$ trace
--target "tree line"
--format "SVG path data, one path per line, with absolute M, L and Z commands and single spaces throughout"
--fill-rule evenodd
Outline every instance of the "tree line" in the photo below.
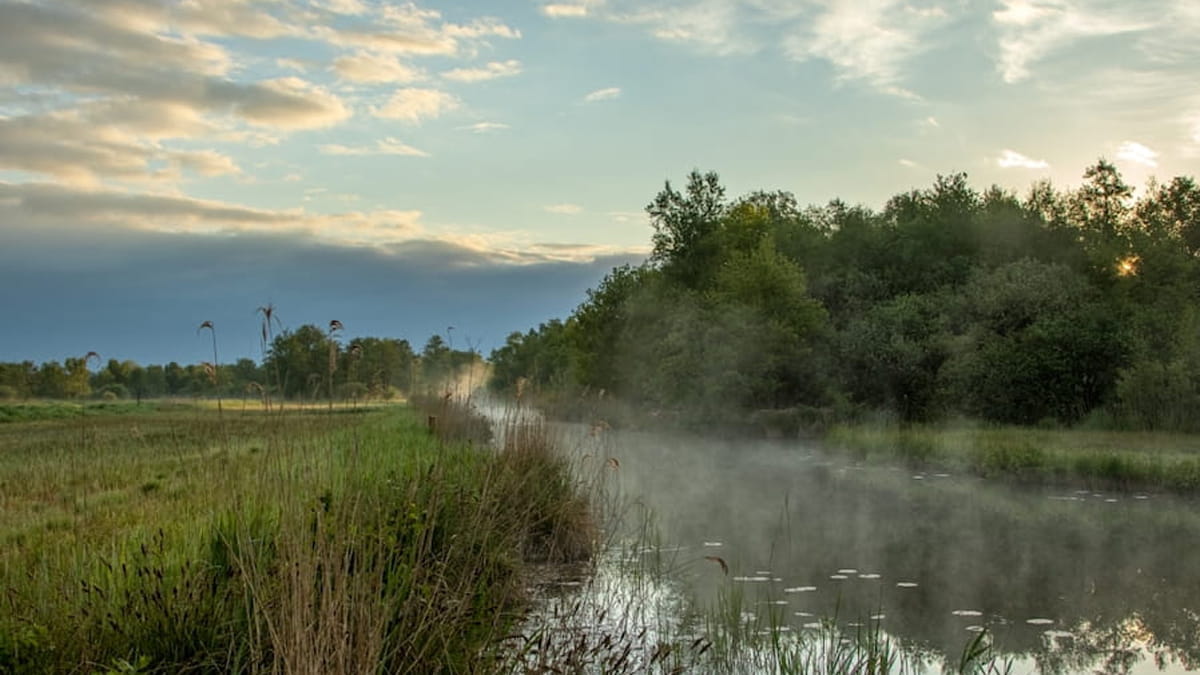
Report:
M 101 359 L 96 353 L 38 364 L 32 361 L 0 363 L 0 400 L 49 399 L 132 399 L 174 397 L 205 397 L 324 400 L 388 399 L 433 391 L 453 383 L 456 377 L 483 362 L 478 352 L 454 349 L 439 335 L 431 336 L 421 351 L 415 351 L 407 340 L 373 337 L 340 340 L 341 323 L 333 320 L 326 329 L 309 324 L 274 334 L 270 315 L 263 327 L 264 357 L 261 363 L 245 357 L 228 364 L 213 361 L 184 365 L 177 363 L 141 365 L 131 360 Z M 204 322 L 200 328 L 213 331 L 214 353 L 218 343 L 212 322 Z
M 716 173 L 691 172 L 681 191 L 668 182 L 646 208 L 652 227 L 652 254 L 643 265 L 613 268 L 568 318 L 514 334 L 491 355 L 494 390 L 508 393 L 520 387 L 575 397 L 615 396 L 637 408 L 718 424 L 786 410 L 808 419 L 881 417 L 914 422 L 960 417 L 1011 424 L 1092 424 L 1123 428 L 1200 430 L 1200 212 L 1200 189 L 1190 176 L 1150 183 L 1136 196 L 1114 165 L 1102 159 L 1085 171 L 1080 188 L 1063 191 L 1039 181 L 1023 197 L 995 186 L 980 192 L 969 185 L 965 173 L 937 177 L 932 186 L 893 196 L 880 211 L 836 201 L 802 208 L 790 193 L 760 191 L 730 200 Z

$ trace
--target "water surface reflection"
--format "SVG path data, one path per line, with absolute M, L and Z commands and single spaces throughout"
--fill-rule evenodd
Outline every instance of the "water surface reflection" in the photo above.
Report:
M 752 611 L 771 613 L 797 632 L 829 616 L 850 631 L 875 623 L 911 653 L 953 663 L 974 632 L 988 628 L 998 649 L 1018 664 L 1049 673 L 1159 671 L 1178 672 L 1200 668 L 1200 518 L 1196 502 L 1163 496 L 1019 487 L 962 476 L 852 465 L 830 458 L 799 442 L 729 441 L 663 434 L 572 429 L 568 429 L 580 451 L 590 456 L 620 458 L 613 480 L 624 498 L 637 501 L 651 511 L 664 543 L 673 549 L 675 576 L 704 604 L 739 586 Z M 728 576 L 714 561 L 728 564 Z

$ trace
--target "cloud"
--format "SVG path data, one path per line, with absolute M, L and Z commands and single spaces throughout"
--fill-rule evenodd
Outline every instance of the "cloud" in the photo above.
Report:
M 593 91 L 587 94 L 583 97 L 583 101 L 588 103 L 609 100 L 617 98 L 621 95 L 622 91 L 619 87 L 611 87 Z
M 180 167 L 205 176 L 235 175 L 243 172 L 230 156 L 211 150 L 200 150 L 198 151 L 172 151 L 168 155 L 171 161 Z
M 434 89 L 418 88 L 405 88 L 396 91 L 385 105 L 374 109 L 373 113 L 378 117 L 399 120 L 413 125 L 425 120 L 440 117 L 443 113 L 457 109 L 461 104 L 458 98 L 449 93 Z
M 325 0 L 325 7 L 330 11 L 338 14 L 353 15 L 360 15 L 367 12 L 367 6 L 360 0 Z
M 328 214 L 309 213 L 299 209 L 273 210 L 170 194 L 147 194 L 108 189 L 85 190 L 47 183 L 0 183 L 0 227 L 16 223 L 69 227 L 93 226 L 108 229 L 134 228 L 147 231 L 206 234 L 229 234 L 248 233 L 299 234 L 319 240 L 350 245 L 374 245 L 411 239 L 422 231 L 419 221 L 422 212 L 415 210 L 385 210 Z
M 1038 159 L 1033 159 L 1012 150 L 1004 149 L 996 160 L 996 164 L 1002 168 L 1044 169 L 1051 167 L 1046 161 Z
M 560 204 L 555 204 L 543 206 L 543 210 L 550 213 L 565 215 L 575 215 L 580 213 L 583 211 L 583 207 L 575 204 L 567 203 L 558 203 Z
M 14 83 L 59 88 L 65 92 L 132 108 L 137 104 L 190 108 L 194 114 L 232 115 L 253 124 L 290 129 L 305 129 L 329 126 L 348 118 L 351 112 L 338 97 L 319 86 L 294 77 L 254 82 L 237 82 L 227 79 L 233 60 L 223 47 L 193 38 L 160 35 L 139 21 L 116 22 L 63 5 L 0 4 L 0 68 Z
M 919 168 L 919 164 L 912 160 L 904 158 L 898 159 L 898 164 L 907 168 Z
M 443 73 L 442 77 L 451 80 L 462 82 L 474 82 L 518 75 L 522 72 L 522 64 L 517 60 L 508 60 L 503 62 L 490 62 L 483 67 L 477 68 L 464 68 L 454 69 Z
M 425 79 L 426 75 L 423 71 L 403 63 L 395 55 L 381 54 L 361 51 L 351 55 L 338 57 L 334 62 L 333 68 L 340 78 L 350 81 L 361 83 L 411 83 Z
M 471 55 L 488 38 L 520 39 L 520 32 L 494 17 L 477 18 L 467 23 L 442 22 L 440 12 L 423 9 L 411 3 L 401 5 L 385 4 L 364 25 L 344 27 L 339 24 L 316 26 L 311 33 L 332 45 L 384 53 L 435 56 Z
M 1132 141 L 1124 141 L 1119 147 L 1116 154 L 1117 158 L 1152 168 L 1159 166 L 1157 160 L 1159 153 L 1142 144 Z
M 574 4 L 553 3 L 540 6 L 540 11 L 546 16 L 555 18 L 566 17 L 582 17 L 588 15 L 588 7 L 584 4 Z
M 293 70 L 302 73 L 307 72 L 309 65 L 301 60 L 293 58 L 277 58 L 275 61 L 276 66 L 282 69 Z
M 648 218 L 644 212 L 613 211 L 608 213 L 615 223 L 624 224 L 636 221 L 644 221 Z
M 719 55 L 755 53 L 765 48 L 777 48 L 794 61 L 822 60 L 833 65 L 839 81 L 862 81 L 886 93 L 910 99 L 920 98 L 903 86 L 909 61 L 937 45 L 933 34 L 950 23 L 952 17 L 938 4 L 907 2 L 903 0 L 693 0 L 657 1 L 609 0 L 605 2 L 555 3 L 541 6 L 542 14 L 554 17 L 588 17 L 611 22 L 644 27 L 655 39 L 685 44 Z
M 296 77 L 288 77 L 267 81 L 257 85 L 232 85 L 218 89 L 218 99 L 226 97 L 234 111 L 251 123 L 290 129 L 311 129 L 331 126 L 350 117 L 352 112 L 339 98 L 323 88 L 306 82 Z
M 1144 31 L 1154 24 L 1136 13 L 1144 8 L 1141 3 L 1132 3 L 1133 10 L 1107 2 L 1092 0 L 1000 0 L 1001 8 L 992 13 L 992 19 L 999 33 L 998 42 L 999 51 L 997 66 L 1003 80 L 1008 83 L 1015 83 L 1030 77 L 1032 65 L 1081 39 L 1116 35 Z
M 378 141 L 374 146 L 348 146 L 337 144 L 328 144 L 320 146 L 320 150 L 323 154 L 355 156 L 368 155 L 392 155 L 422 157 L 430 157 L 429 153 L 405 144 L 394 138 L 390 137 Z
M 832 0 L 814 17 L 793 28 L 796 32 L 784 40 L 784 50 L 793 59 L 799 61 L 821 59 L 832 63 L 840 80 L 861 80 L 889 94 L 914 99 L 919 97 L 902 86 L 908 62 L 935 44 L 929 35 L 947 22 L 946 14 L 936 7 L 925 10 L 914 9 L 911 4 L 897 0 L 877 0 L 869 3 L 856 0 Z
M 460 129 L 469 130 L 475 133 L 490 133 L 488 132 L 503 130 L 511 127 L 507 124 L 495 122 L 484 121 L 462 127 L 459 127 Z
M 502 345 L 507 334 L 555 317 L 563 318 L 586 297 L 584 293 L 616 265 L 640 262 L 645 254 L 579 247 L 573 259 L 556 260 L 557 253 L 575 254 L 569 246 L 526 256 L 527 264 L 514 264 L 464 243 L 420 238 L 394 245 L 365 248 L 322 243 L 267 233 L 220 236 L 83 229 L 52 242 L 32 231 L 0 227 L 0 304 L 9 323 L 23 327 L 0 342 L 0 360 L 48 360 L 96 349 L 105 358 L 132 359 L 140 363 L 195 362 L 211 357 L 211 347 L 195 334 L 197 323 L 211 319 L 220 329 L 222 359 L 260 358 L 257 318 L 253 309 L 271 301 L 287 328 L 294 329 L 306 323 L 324 325 L 334 316 L 344 323 L 348 337 L 366 335 L 409 339 L 418 348 L 431 335 L 456 325 L 455 336 L 482 342 L 483 351 Z M 436 292 L 438 303 L 429 302 L 430 292 Z M 9 214 L 0 203 L 0 220 Z

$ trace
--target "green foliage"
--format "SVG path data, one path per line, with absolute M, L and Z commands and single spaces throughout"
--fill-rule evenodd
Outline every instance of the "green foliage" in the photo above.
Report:
M 890 411 L 905 423 L 963 414 L 994 422 L 1073 424 L 1085 418 L 1140 428 L 1191 429 L 1200 365 L 1195 308 L 1200 302 L 1200 189 L 1190 177 L 1150 186 L 1138 201 L 1113 164 L 1102 159 L 1086 170 L 1081 188 L 1063 194 L 1047 182 L 1035 183 L 1024 200 L 995 187 L 977 193 L 963 173 L 937 177 L 931 187 L 895 196 L 880 213 L 838 201 L 802 210 L 789 193 L 757 191 L 728 203 L 716 173 L 690 172 L 683 192 L 667 184 L 649 206 L 653 251 L 646 267 L 614 269 L 566 321 L 515 334 L 493 354 L 497 389 L 510 390 L 522 379 L 541 391 L 611 393 L 649 411 L 715 424 L 770 419 L 769 410 Z
M 134 417 L 89 416 L 91 453 L 78 453 L 78 424 L 33 422 L 0 430 L 0 489 L 13 508 L 0 511 L 0 673 L 63 672 L 491 672 L 498 645 L 523 615 L 528 561 L 587 562 L 596 539 L 588 499 L 544 429 L 513 426 L 500 452 L 432 438 L 419 416 L 397 407 L 340 415 L 271 411 L 219 418 L 205 409 L 153 412 L 142 406 Z M 230 441 L 214 446 L 214 430 L 228 426 Z

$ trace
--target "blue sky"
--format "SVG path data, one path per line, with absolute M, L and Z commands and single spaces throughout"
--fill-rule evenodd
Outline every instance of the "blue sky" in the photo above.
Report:
M 1021 192 L 1040 177 L 1069 188 L 1098 156 L 1108 157 L 1134 183 L 1200 173 L 1200 4 L 1191 0 L 925 0 L 600 0 L 410 3 L 363 0 L 0 0 L 0 307 L 8 321 L 0 336 L 0 360 L 57 359 L 94 350 L 106 357 L 198 362 L 205 352 L 194 326 L 214 319 L 230 356 L 257 355 L 254 308 L 271 301 L 289 326 L 340 319 L 349 333 L 423 339 L 452 325 L 458 337 L 490 350 L 510 332 L 568 312 L 612 265 L 644 257 L 650 233 L 642 208 L 667 179 L 679 180 L 692 168 L 717 170 L 733 195 L 760 188 L 791 190 L 803 204 L 838 198 L 878 208 L 891 194 L 928 185 L 936 174 L 965 170 L 976 187 L 996 184 Z

